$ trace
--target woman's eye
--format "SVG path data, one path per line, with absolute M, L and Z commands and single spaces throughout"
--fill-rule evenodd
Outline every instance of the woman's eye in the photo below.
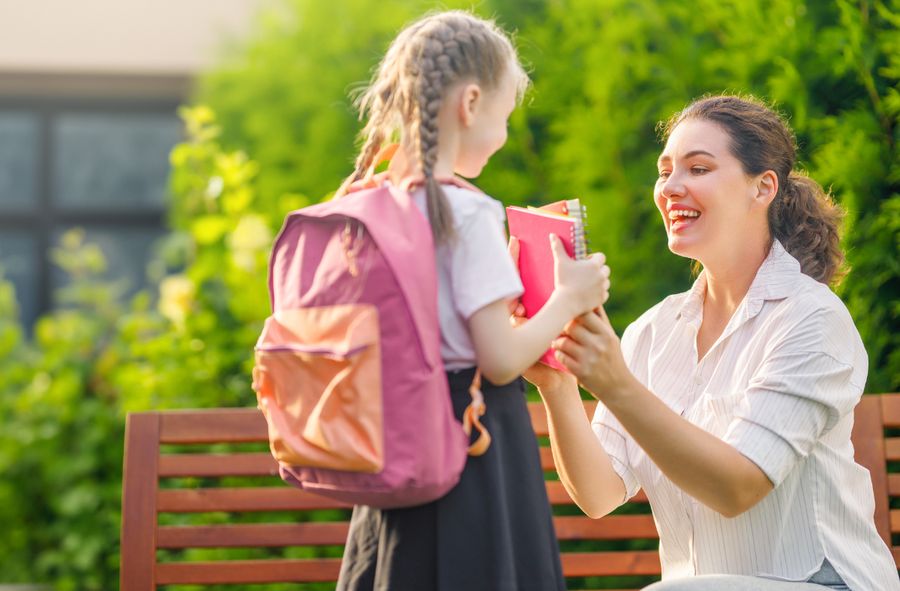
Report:
M 671 172 L 666 170 L 662 170 L 660 171 L 659 172 L 659 179 L 666 179 L 670 176 Z
M 696 175 L 700 175 L 709 172 L 709 169 L 708 169 L 704 167 L 692 167 L 691 172 Z

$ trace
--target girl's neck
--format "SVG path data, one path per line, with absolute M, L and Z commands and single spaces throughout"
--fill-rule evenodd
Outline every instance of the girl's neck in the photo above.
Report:
M 388 169 L 390 181 L 397 186 L 405 179 L 421 177 L 423 173 L 419 157 L 412 142 L 404 139 L 392 159 Z M 433 172 L 434 178 L 449 178 L 455 174 L 454 166 L 455 158 L 455 152 L 458 144 L 454 133 L 444 133 L 442 128 L 438 149 L 438 153 Z

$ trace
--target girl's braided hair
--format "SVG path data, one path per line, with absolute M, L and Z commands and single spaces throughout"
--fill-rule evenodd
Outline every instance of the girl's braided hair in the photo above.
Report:
M 463 11 L 447 11 L 427 16 L 405 28 L 393 41 L 370 84 L 359 97 L 358 104 L 361 118 L 367 118 L 367 123 L 361 133 L 363 144 L 355 164 L 355 170 L 347 180 L 345 186 L 364 177 L 379 150 L 399 131 L 414 147 L 423 174 L 429 218 L 436 243 L 453 238 L 452 216 L 444 192 L 433 174 L 438 152 L 438 114 L 447 89 L 458 82 L 470 80 L 488 90 L 494 89 L 507 73 L 512 73 L 520 99 L 530 82 L 519 61 L 509 37 L 494 23 Z

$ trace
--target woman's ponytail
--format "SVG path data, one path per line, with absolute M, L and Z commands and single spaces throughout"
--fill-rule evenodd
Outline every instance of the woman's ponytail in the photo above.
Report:
M 845 274 L 843 254 L 840 247 L 839 227 L 844 214 L 842 210 L 822 188 L 819 184 L 804 174 L 792 171 L 769 208 L 768 217 L 770 230 L 774 238 L 780 241 L 784 247 L 800 264 L 803 273 L 825 284 L 838 283 Z

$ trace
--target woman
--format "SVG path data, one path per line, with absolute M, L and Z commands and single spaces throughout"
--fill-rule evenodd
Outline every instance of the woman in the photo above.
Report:
M 627 328 L 620 344 L 602 310 L 579 318 L 554 345 L 557 357 L 576 377 L 536 365 L 525 376 L 537 385 L 548 411 L 553 452 L 562 481 L 575 501 L 592 518 L 605 515 L 643 488 L 650 502 L 659 533 L 663 581 L 650 586 L 654 591 L 731 589 L 790 590 L 831 588 L 871 591 L 900 590 L 895 563 L 873 526 L 873 492 L 868 473 L 854 462 L 850 437 L 854 408 L 864 389 L 868 357 L 845 306 L 828 287 L 843 263 L 836 231 L 841 214 L 815 182 L 795 172 L 795 146 L 792 134 L 779 116 L 755 100 L 723 96 L 698 100 L 669 120 L 653 198 L 664 220 L 670 251 L 701 263 L 703 270 L 690 291 L 665 298 Z M 601 402 L 591 424 L 585 419 L 575 378 Z

